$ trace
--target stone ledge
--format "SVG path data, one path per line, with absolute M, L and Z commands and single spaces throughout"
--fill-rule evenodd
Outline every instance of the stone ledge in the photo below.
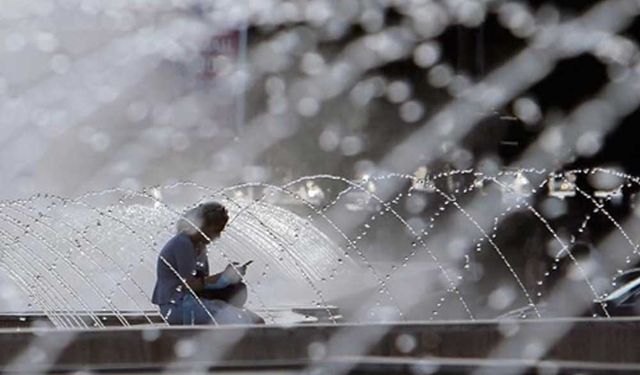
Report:
M 428 323 L 376 324 L 336 324 L 301 325 L 292 327 L 274 326 L 225 327 L 137 327 L 65 331 L 44 329 L 0 330 L 0 364 L 6 366 L 28 347 L 37 351 L 39 347 L 46 353 L 49 344 L 69 342 L 56 356 L 42 359 L 41 365 L 57 368 L 129 368 L 177 366 L 195 362 L 205 369 L 211 366 L 273 366 L 274 361 L 281 363 L 307 363 L 312 360 L 330 360 L 349 357 L 403 358 L 407 360 L 429 357 L 444 359 L 483 359 L 505 339 L 505 333 L 511 338 L 527 333 L 563 330 L 567 323 L 572 325 L 563 337 L 542 358 L 546 360 L 640 365 L 640 320 L 633 318 L 618 319 L 566 319 L 527 321 L 438 322 Z M 382 337 L 363 353 L 349 346 L 352 338 L 368 337 Z M 395 341 L 402 335 L 413 338 L 415 345 L 401 352 Z M 523 353 L 502 359 L 521 360 L 526 357 Z M 346 335 L 333 336 L 339 329 L 345 329 Z M 17 371 L 21 368 L 19 363 L 13 366 Z

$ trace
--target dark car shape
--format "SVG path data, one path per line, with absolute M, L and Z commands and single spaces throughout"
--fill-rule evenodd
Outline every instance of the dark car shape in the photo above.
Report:
M 640 316 L 640 267 L 623 272 L 614 278 L 614 284 L 616 287 L 602 299 L 594 300 L 590 308 L 580 315 L 584 317 L 603 317 L 610 316 L 614 317 L 631 316 Z M 525 306 L 500 315 L 497 319 L 534 319 L 538 317 L 533 308 L 529 306 Z M 554 314 L 548 311 L 546 304 L 542 303 L 537 305 L 537 309 L 544 317 L 548 317 L 546 312 L 553 316 Z
M 614 279 L 614 283 L 619 286 L 609 293 L 606 297 L 601 300 L 595 301 L 592 307 L 592 314 L 599 316 L 606 316 L 603 305 L 610 316 L 633 316 L 640 315 L 640 268 L 636 268 L 625 272 L 619 275 Z

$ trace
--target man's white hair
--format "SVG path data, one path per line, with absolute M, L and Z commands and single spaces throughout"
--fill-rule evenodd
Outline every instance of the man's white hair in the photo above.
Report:
M 204 210 L 202 205 L 200 205 L 187 211 L 181 216 L 177 223 L 176 227 L 177 233 L 185 233 L 191 235 L 198 233 L 202 226 L 204 222 Z
M 220 231 L 225 226 L 228 220 L 228 214 L 226 208 L 218 202 L 211 201 L 213 202 L 200 203 L 197 207 L 187 210 L 180 218 L 177 223 L 176 227 L 177 233 L 185 233 L 189 235 L 193 235 L 200 232 L 206 221 L 212 221 L 220 225 Z

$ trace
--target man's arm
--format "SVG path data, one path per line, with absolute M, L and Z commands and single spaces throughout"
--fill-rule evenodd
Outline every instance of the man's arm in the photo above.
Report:
M 188 286 L 195 292 L 201 291 L 204 287 L 204 278 L 197 276 L 197 263 L 196 250 L 191 243 L 187 243 L 185 242 L 181 248 L 176 249 L 175 253 L 176 267 L 176 271 L 185 281 Z
M 221 289 L 231 285 L 239 283 L 242 281 L 242 277 L 246 272 L 246 266 L 233 265 L 227 265 L 224 271 L 207 277 L 204 280 L 204 287 L 208 289 Z
M 195 292 L 199 292 L 203 290 L 205 286 L 205 283 L 204 278 L 200 277 L 199 278 L 195 277 L 190 277 L 185 279 L 188 286 Z
M 208 289 L 221 289 L 231 285 L 231 282 L 224 277 L 223 278 L 224 271 L 222 272 L 207 276 L 203 279 L 204 287 Z

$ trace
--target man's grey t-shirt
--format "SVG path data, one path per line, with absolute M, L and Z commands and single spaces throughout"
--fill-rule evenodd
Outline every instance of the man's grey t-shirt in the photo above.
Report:
M 159 255 L 157 265 L 157 278 L 152 297 L 152 303 L 159 305 L 173 303 L 181 300 L 184 293 L 188 292 L 184 284 L 176 274 L 176 272 L 185 280 L 189 277 L 193 277 L 198 273 L 202 275 L 208 275 L 209 271 L 208 262 L 204 253 L 204 257 L 197 257 L 196 249 L 188 235 L 184 233 L 180 233 L 175 236 L 164 246 Z M 171 267 L 166 264 L 167 262 Z

